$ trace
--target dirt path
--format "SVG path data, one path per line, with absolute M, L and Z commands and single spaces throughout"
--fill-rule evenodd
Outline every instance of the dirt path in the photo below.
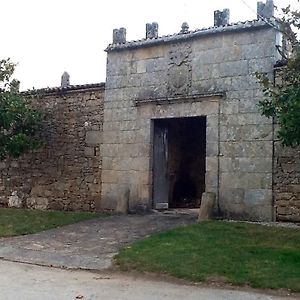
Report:
M 2 261 L 0 261 L 0 299 L 11 300 L 19 299 L 26 300 L 74 300 L 78 299 L 89 300 L 151 300 L 214 300 L 274 300 L 293 299 L 291 298 L 283 298 L 251 292 L 200 287 L 166 282 L 162 282 L 129 276 L 125 276 L 118 274 L 100 273 L 102 274 L 84 271 L 66 270 Z
M 11 238 L 0 239 L 0 258 L 13 261 L 31 263 L 40 265 L 70 268 L 91 269 L 98 270 L 109 268 L 112 264 L 112 259 L 121 247 L 136 240 L 157 232 L 163 231 L 186 224 L 194 223 L 197 215 L 193 212 L 186 213 L 178 212 L 174 212 L 169 214 L 159 213 L 155 213 L 141 216 L 139 215 L 114 216 L 96 219 L 70 225 L 36 234 Z

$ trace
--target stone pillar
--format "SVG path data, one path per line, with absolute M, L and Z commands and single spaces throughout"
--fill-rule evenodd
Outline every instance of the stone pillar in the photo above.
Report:
M 67 88 L 70 84 L 70 75 L 66 72 L 64 72 L 61 77 L 61 88 Z
M 214 204 L 216 200 L 216 194 L 211 192 L 204 192 L 202 195 L 201 204 L 199 212 L 198 219 L 199 222 L 209 220 L 211 219 L 213 214 L 213 210 Z
M 150 39 L 157 38 L 158 36 L 158 23 L 154 22 L 152 23 L 147 23 L 146 26 L 146 39 Z
M 225 9 L 222 11 L 218 11 L 220 10 L 214 11 L 214 26 L 218 26 L 217 27 L 221 26 L 225 26 L 229 24 L 230 14 L 230 13 L 229 9 Z
M 126 28 L 123 28 L 123 27 L 119 29 L 114 29 L 113 32 L 113 44 L 119 44 L 126 43 Z
M 264 18 L 268 19 L 274 16 L 274 4 L 273 0 L 267 0 L 266 3 L 261 2 L 257 2 L 257 19 Z

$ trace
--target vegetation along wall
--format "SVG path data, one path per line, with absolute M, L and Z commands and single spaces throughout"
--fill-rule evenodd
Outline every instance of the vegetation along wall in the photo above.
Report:
M 36 100 L 36 105 L 46 114 L 41 131 L 41 138 L 45 144 L 41 149 L 25 155 L 17 159 L 11 159 L 0 162 L 0 206 L 11 206 L 44 209 L 69 210 L 94 210 L 100 200 L 101 186 L 101 161 L 99 149 L 102 137 L 103 115 L 103 104 L 104 84 L 92 84 L 94 85 L 72 86 L 61 88 L 46 89 L 38 91 L 39 96 Z

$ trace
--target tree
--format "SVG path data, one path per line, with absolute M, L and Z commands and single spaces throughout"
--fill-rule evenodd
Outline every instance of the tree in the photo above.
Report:
M 42 119 L 42 114 L 36 109 L 34 109 L 30 103 L 30 99 L 19 92 L 19 81 L 12 78 L 16 65 L 9 60 L 9 59 L 0 60 L 0 161 L 8 157 L 17 157 L 30 150 L 39 148 L 42 144 L 35 135 Z
M 279 124 L 278 137 L 284 146 L 292 146 L 292 147 L 300 145 L 300 43 L 295 32 L 300 30 L 300 10 L 292 10 L 290 6 L 286 8 L 282 9 L 283 15 L 278 21 L 285 40 L 290 53 L 288 56 L 284 57 L 285 63 L 281 69 L 275 84 L 271 81 L 265 75 L 257 74 L 258 77 L 263 86 L 264 99 L 259 102 L 259 106 L 263 115 L 267 117 L 275 118 L 277 123 Z M 286 53 L 282 51 L 283 57 Z

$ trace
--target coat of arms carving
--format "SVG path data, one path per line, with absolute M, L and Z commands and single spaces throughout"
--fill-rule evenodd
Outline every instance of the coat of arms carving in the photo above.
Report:
M 187 42 L 183 44 L 174 44 L 169 52 L 168 78 L 168 92 L 169 96 L 188 95 L 191 84 L 192 77 L 191 76 L 191 60 L 190 62 L 191 46 Z

